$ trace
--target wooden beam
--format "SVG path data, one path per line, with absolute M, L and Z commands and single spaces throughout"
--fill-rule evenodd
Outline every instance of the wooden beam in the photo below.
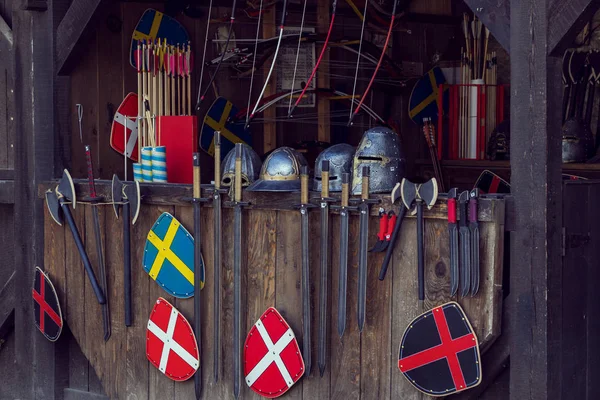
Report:
M 330 131 L 330 102 L 326 99 L 319 99 L 315 94 L 318 110 L 318 131 L 317 133 L 319 141 L 330 143 L 331 142 Z M 318 33 L 325 35 L 328 31 L 330 20 L 330 6 L 329 2 L 323 1 L 319 1 L 317 5 L 317 29 Z M 327 50 L 323 56 L 322 64 L 319 67 L 317 74 L 317 79 L 315 83 L 315 87 L 330 87 L 329 70 L 329 53 Z M 323 46 L 318 46 L 316 54 L 320 54 L 321 48 Z
M 1 36 L 3 39 L 8 45 L 11 50 L 13 46 L 13 37 L 12 30 L 8 25 L 2 16 L 0 16 L 0 32 Z
M 272 121 L 276 119 L 277 107 L 268 107 L 263 113 L 263 117 L 265 121 L 263 124 L 263 153 L 269 152 L 277 147 L 277 132 L 276 134 L 277 123 Z M 265 11 L 262 21 L 263 38 L 273 38 L 278 34 L 277 30 L 276 11 L 276 7 L 271 7 Z M 272 74 L 270 82 L 265 91 L 264 98 L 276 92 L 276 74 Z M 268 74 L 271 63 L 267 61 L 263 66 L 265 78 Z
M 510 16 L 511 116 L 511 186 L 515 209 L 515 230 L 511 232 L 510 287 L 513 304 L 510 310 L 512 334 L 511 343 L 510 398 L 522 400 L 554 398 L 556 393 L 560 393 L 560 360 L 562 305 L 561 279 L 562 275 L 562 245 L 561 126 L 560 110 L 562 97 L 561 58 L 548 57 L 550 0 L 521 0 L 511 2 Z
M 553 0 L 549 9 L 548 36 L 548 54 L 557 56 L 561 56 L 568 47 L 572 46 L 575 38 L 581 31 L 587 23 L 591 21 L 595 13 L 600 7 L 600 0 L 570 0 L 566 1 L 562 0 L 557 1 Z
M 109 0 L 73 0 L 67 12 L 57 28 L 56 37 L 56 50 L 55 65 L 57 74 L 65 74 L 73 61 L 73 55 L 78 43 L 86 31 L 87 28 L 94 19 L 97 10 L 104 7 Z
M 465 0 L 465 2 L 473 12 L 483 23 L 490 31 L 493 36 L 508 53 L 510 53 L 510 0 Z
M 15 297 L 16 292 L 15 289 L 15 279 L 14 279 L 16 272 L 13 271 L 9 279 L 4 284 L 0 292 L 0 341 L 5 341 L 7 336 L 14 328 L 14 321 Z

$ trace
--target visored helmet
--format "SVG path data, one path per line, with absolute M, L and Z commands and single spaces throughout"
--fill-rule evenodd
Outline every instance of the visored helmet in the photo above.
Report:
M 329 190 L 333 192 L 341 192 L 342 188 L 342 173 L 352 173 L 353 156 L 355 152 L 355 148 L 348 144 L 343 143 L 331 146 L 320 153 L 316 160 L 315 165 L 314 173 L 313 190 L 321 192 L 322 186 L 322 182 L 321 178 L 322 168 L 322 161 L 329 161 Z
M 593 156 L 594 148 L 594 142 L 592 134 L 589 128 L 582 121 L 575 119 L 569 119 L 564 123 L 562 131 L 562 160 L 564 163 L 585 162 Z
M 242 184 L 243 187 L 247 187 L 258 179 L 262 162 L 259 156 L 249 145 L 243 143 L 242 148 L 241 166 Z M 221 186 L 226 187 L 232 187 L 235 174 L 235 148 L 232 148 L 227 154 L 221 165 L 222 176 L 221 181 Z
M 289 147 L 282 147 L 273 151 L 264 162 L 261 169 L 260 175 L 258 180 L 248 187 L 247 191 L 274 191 L 287 192 L 300 190 L 300 168 L 307 165 L 305 158 L 297 151 Z
M 405 175 L 404 165 L 405 161 L 404 155 L 401 149 L 400 139 L 396 133 L 387 127 L 375 127 L 365 132 L 358 147 L 354 156 L 353 167 L 352 194 L 360 194 L 362 187 L 362 171 L 364 166 L 370 166 L 370 193 L 386 193 L 391 192 L 395 185 L 402 180 Z

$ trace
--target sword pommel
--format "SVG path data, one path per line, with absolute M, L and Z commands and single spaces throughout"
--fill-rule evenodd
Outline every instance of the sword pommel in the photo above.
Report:
M 364 166 L 362 172 L 362 178 L 361 199 L 366 201 L 369 197 L 369 185 L 370 167 L 366 166 Z
M 221 182 L 221 171 L 220 167 L 221 159 L 221 140 L 219 131 L 215 131 L 214 138 L 214 184 L 215 190 L 219 190 Z
M 321 166 L 321 179 L 322 183 L 321 188 L 321 197 L 324 198 L 328 198 L 329 196 L 329 160 L 323 160 Z
M 242 157 L 242 143 L 235 143 L 235 170 L 234 181 L 235 187 L 234 185 L 235 191 L 234 196 L 236 202 L 241 202 L 242 194 L 242 176 L 241 171 L 242 167 L 241 163 Z
M 305 205 L 309 203 L 308 198 L 309 193 L 308 186 L 308 177 L 309 179 L 308 171 L 308 167 L 306 166 L 302 166 L 301 169 L 301 205 Z
M 342 176 L 342 182 L 341 203 L 341 207 L 348 207 L 349 203 L 349 173 L 343 173 Z
M 200 162 L 199 153 L 193 153 L 193 197 L 198 200 L 201 196 L 200 181 Z

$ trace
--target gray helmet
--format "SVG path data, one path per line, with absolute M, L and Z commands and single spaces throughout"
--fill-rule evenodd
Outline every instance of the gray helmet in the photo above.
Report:
M 397 134 L 387 127 L 375 127 L 365 132 L 354 156 L 353 167 L 352 194 L 360 194 L 362 187 L 362 174 L 363 166 L 370 166 L 370 174 L 369 193 L 386 193 L 391 192 L 395 185 L 402 180 L 405 175 L 404 165 L 405 161 L 403 153 L 401 150 L 400 140 Z
M 259 179 L 248 187 L 247 191 L 259 191 L 288 192 L 300 190 L 300 168 L 307 165 L 306 158 L 294 149 L 289 147 L 282 147 L 275 150 L 267 157 L 262 166 Z
M 562 130 L 562 160 L 564 163 L 585 162 L 593 156 L 594 152 L 594 141 L 591 131 L 588 126 L 581 121 L 576 119 L 569 119 L 564 124 Z
M 352 173 L 352 165 L 355 148 L 349 144 L 341 143 L 332 146 L 322 151 L 316 159 L 314 173 L 313 190 L 321 192 L 322 186 L 321 176 L 322 168 L 322 161 L 329 161 L 329 190 L 333 192 L 341 192 L 342 188 L 342 173 Z
M 261 160 L 257 153 L 247 144 L 243 144 L 242 149 L 241 167 L 242 183 L 242 187 L 247 187 L 258 179 L 261 166 Z M 232 187 L 235 174 L 235 148 L 232 148 L 227 154 L 221 165 L 222 176 L 221 181 L 221 185 L 224 187 Z

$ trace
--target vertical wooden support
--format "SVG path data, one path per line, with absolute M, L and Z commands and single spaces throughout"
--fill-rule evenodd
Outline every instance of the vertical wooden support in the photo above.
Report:
M 510 288 L 514 301 L 510 316 L 512 325 L 510 387 L 511 399 L 531 399 L 554 398 L 560 391 L 560 360 L 562 312 L 561 267 L 562 198 L 561 185 L 561 122 L 560 118 L 561 82 L 560 59 L 548 57 L 550 0 L 511 1 L 510 23 L 511 101 L 511 184 L 515 203 L 516 229 L 511 235 L 511 267 Z
M 272 7 L 265 11 L 262 21 L 263 35 L 264 39 L 275 37 L 278 33 L 277 26 L 275 7 Z M 266 153 L 277 147 L 276 139 L 277 137 L 276 132 L 277 122 L 265 122 L 263 125 L 263 134 L 264 138 L 263 147 L 263 152 Z M 276 74 L 273 74 L 269 84 L 265 90 L 264 97 L 268 97 L 276 92 Z M 268 107 L 263 113 L 263 118 L 267 121 L 273 121 L 276 116 L 276 107 Z M 265 78 L 268 74 L 271 63 L 267 62 L 263 66 Z
M 318 108 L 318 141 L 330 142 L 330 105 L 329 100 L 325 99 L 317 100 Z M 330 19 L 330 2 L 324 1 L 319 1 L 317 7 L 317 29 L 320 34 L 326 34 L 329 27 Z M 330 87 L 329 74 L 329 53 L 326 51 L 319 67 L 317 79 L 315 87 L 322 87 L 326 88 Z M 322 49 L 318 48 L 316 54 L 319 54 Z

